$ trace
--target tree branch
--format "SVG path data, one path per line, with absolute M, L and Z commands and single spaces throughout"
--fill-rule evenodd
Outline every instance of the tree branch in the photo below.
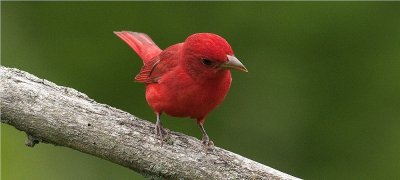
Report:
M 291 176 L 221 148 L 216 147 L 211 151 L 205 150 L 199 140 L 183 134 L 170 131 L 171 138 L 162 147 L 154 134 L 154 124 L 136 117 L 128 113 L 104 104 L 97 103 L 86 95 L 71 88 L 58 86 L 53 83 L 17 69 L 2 67 L 0 68 L 1 78 L 1 122 L 9 124 L 22 131 L 27 132 L 28 138 L 25 145 L 32 146 L 41 142 L 67 147 L 105 159 L 129 168 L 142 174 L 150 179 L 298 179 Z

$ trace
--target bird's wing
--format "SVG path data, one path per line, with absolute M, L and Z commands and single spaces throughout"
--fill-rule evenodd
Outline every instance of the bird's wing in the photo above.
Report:
M 166 73 L 172 71 L 178 64 L 178 59 L 179 51 L 181 48 L 181 44 L 177 44 L 168 48 L 164 51 L 158 56 L 149 61 L 144 64 L 139 73 L 135 78 L 135 81 L 148 84 L 151 83 L 157 83 L 160 78 Z

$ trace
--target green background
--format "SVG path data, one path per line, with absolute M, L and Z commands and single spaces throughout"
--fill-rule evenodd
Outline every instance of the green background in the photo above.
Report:
M 18 68 L 61 85 L 75 88 L 99 102 L 108 104 L 153 122 L 156 118 L 144 99 L 144 84 L 133 83 L 133 78 L 140 68 L 142 63 L 134 52 L 111 32 L 118 30 L 146 32 L 163 48 L 184 40 L 188 35 L 198 32 L 213 32 L 226 38 L 233 48 L 237 57 L 246 65 L 250 73 L 233 72 L 233 85 L 224 103 L 209 115 L 205 126 L 208 133 L 216 145 L 300 178 L 313 179 L 400 179 L 400 3 L 394 2 L 195 2 L 1 2 L 1 62 L 4 66 Z M 143 179 L 140 175 L 126 168 L 71 149 L 41 143 L 32 149 L 24 146 L 25 134 L 8 125 L 1 125 L 1 178 L 5 180 L 24 179 Z M 170 129 L 200 138 L 201 134 L 193 120 L 163 116 L 164 126 Z

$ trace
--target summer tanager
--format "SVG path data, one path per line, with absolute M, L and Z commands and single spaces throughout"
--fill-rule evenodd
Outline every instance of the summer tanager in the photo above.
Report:
M 234 55 L 232 48 L 225 39 L 215 34 L 209 33 L 199 33 L 189 36 L 183 43 L 179 43 L 162 50 L 158 47 L 147 34 L 136 32 L 123 31 L 114 33 L 129 45 L 142 59 L 144 64 L 139 73 L 135 78 L 137 82 L 145 83 L 146 87 L 146 100 L 157 116 L 157 120 L 155 128 L 155 133 L 161 140 L 161 145 L 167 133 L 163 128 L 159 117 L 163 113 L 176 117 L 186 117 L 195 118 L 203 136 L 202 143 L 208 146 L 213 145 L 208 136 L 203 126 L 208 113 L 219 105 L 223 100 L 228 92 L 232 81 L 230 69 L 234 69 L 247 72 L 245 67 Z

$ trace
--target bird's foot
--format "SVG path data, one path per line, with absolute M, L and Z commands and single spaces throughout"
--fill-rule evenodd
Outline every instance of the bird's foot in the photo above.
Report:
M 163 141 L 168 140 L 169 138 L 169 133 L 161 126 L 162 125 L 157 123 L 155 127 L 155 131 L 156 137 L 160 139 L 161 146 L 163 145 Z
M 213 141 L 210 140 L 208 136 L 203 136 L 202 140 L 202 144 L 205 146 L 209 148 L 212 148 L 214 145 Z

